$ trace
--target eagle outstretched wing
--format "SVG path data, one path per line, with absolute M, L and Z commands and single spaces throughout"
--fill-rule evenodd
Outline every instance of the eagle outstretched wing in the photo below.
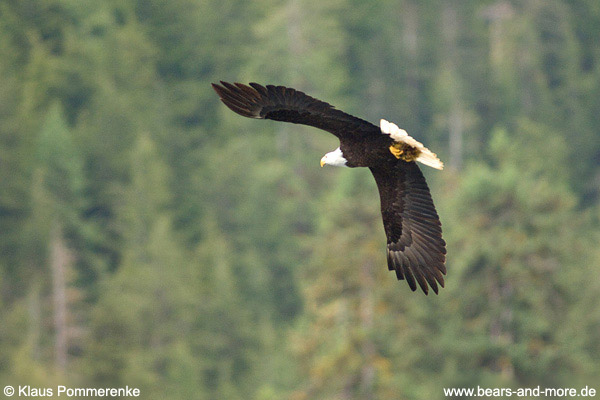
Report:
M 380 169 L 371 167 L 371 171 L 374 176 L 380 193 L 382 218 L 387 239 L 387 252 L 388 268 L 395 271 L 399 280 L 405 279 L 413 291 L 419 286 L 427 294 L 429 285 L 437 295 L 439 285 L 444 286 L 446 244 L 442 237 L 441 224 L 433 203 L 428 186 L 422 173 L 416 163 L 398 160 L 395 168 Z
M 233 84 L 221 81 L 221 85 L 211 84 L 223 103 L 233 111 L 243 116 L 251 118 L 268 119 L 312 126 L 329 132 L 340 138 L 349 134 L 380 134 L 380 129 L 371 123 L 338 110 L 328 103 L 318 100 L 292 88 L 271 85 L 263 86 L 256 83 L 250 83 L 249 86 L 238 83 Z

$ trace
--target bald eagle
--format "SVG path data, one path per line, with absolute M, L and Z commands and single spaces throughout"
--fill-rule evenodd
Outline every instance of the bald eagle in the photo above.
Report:
M 321 166 L 368 167 L 373 174 L 379 191 L 382 217 L 387 240 L 387 261 L 389 270 L 394 270 L 399 280 L 405 280 L 414 292 L 418 284 L 426 295 L 430 286 L 437 295 L 439 286 L 444 287 L 446 244 L 442 237 L 441 224 L 433 203 L 428 186 L 418 166 L 416 161 L 440 170 L 444 167 L 437 156 L 394 124 L 382 119 L 379 127 L 336 109 L 328 103 L 313 98 L 298 90 L 281 86 L 231 83 L 221 81 L 221 84 L 212 84 L 221 101 L 234 112 L 249 118 L 268 119 L 312 126 L 333 133 L 341 142 L 338 148 L 321 158 Z

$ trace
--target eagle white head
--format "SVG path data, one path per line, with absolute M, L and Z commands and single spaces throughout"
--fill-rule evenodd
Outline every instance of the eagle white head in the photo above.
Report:
M 341 149 L 339 147 L 333 151 L 328 153 L 323 156 L 320 162 L 321 167 L 328 165 L 342 167 L 347 167 L 347 160 L 343 156 Z

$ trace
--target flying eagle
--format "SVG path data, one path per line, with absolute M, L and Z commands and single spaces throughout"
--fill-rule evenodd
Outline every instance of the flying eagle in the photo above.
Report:
M 221 85 L 211 84 L 223 103 L 233 111 L 245 117 L 281 121 L 312 126 L 330 132 L 339 139 L 341 146 L 321 158 L 321 166 L 369 167 L 374 177 L 379 191 L 384 229 L 387 237 L 387 260 L 389 270 L 394 270 L 399 280 L 406 280 L 413 292 L 419 285 L 426 295 L 430 286 L 437 295 L 439 285 L 444 286 L 446 244 L 442 237 L 441 224 L 433 203 L 428 186 L 418 166 L 416 161 L 440 170 L 444 167 L 437 156 L 394 124 L 382 119 L 379 127 L 336 109 L 328 103 L 313 98 L 298 90 L 281 86 L 231 83 L 221 81 Z

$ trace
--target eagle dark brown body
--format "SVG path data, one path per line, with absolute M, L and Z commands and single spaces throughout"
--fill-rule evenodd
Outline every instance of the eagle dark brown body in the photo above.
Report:
M 235 112 L 245 117 L 280 121 L 308 125 L 330 132 L 340 139 L 340 147 L 324 156 L 322 164 L 352 167 L 369 167 L 374 177 L 380 194 L 382 218 L 387 239 L 387 256 L 388 268 L 395 271 L 398 279 L 407 281 L 413 292 L 419 285 L 426 295 L 430 287 L 438 294 L 438 286 L 444 286 L 446 244 L 442 237 L 441 224 L 433 203 L 428 186 L 415 159 L 440 170 L 444 166 L 434 154 L 395 125 L 382 120 L 381 128 L 366 121 L 338 110 L 329 104 L 311 97 L 296 89 L 270 85 L 264 86 L 254 83 L 247 85 L 221 82 L 221 85 L 213 84 L 214 89 L 225 105 Z

